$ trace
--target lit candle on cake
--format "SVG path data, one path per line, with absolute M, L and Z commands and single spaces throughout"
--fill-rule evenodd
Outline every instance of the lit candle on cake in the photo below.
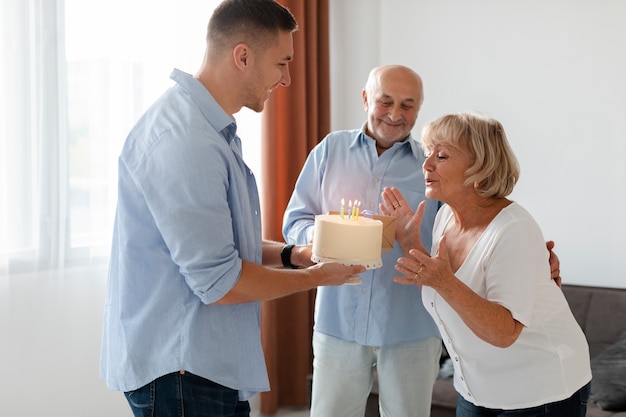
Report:
M 352 215 L 352 200 L 349 200 L 348 217 L 350 219 Z
M 359 216 L 360 207 L 361 203 L 361 201 L 358 201 L 358 204 L 355 204 L 356 208 L 356 220 L 358 220 Z
M 340 212 L 341 219 L 344 219 L 344 207 L 345 201 L 342 197 L 341 201 L 341 205 Z
M 357 205 L 357 201 L 356 199 L 352 208 L 351 217 L 352 219 L 356 220 L 356 211 Z

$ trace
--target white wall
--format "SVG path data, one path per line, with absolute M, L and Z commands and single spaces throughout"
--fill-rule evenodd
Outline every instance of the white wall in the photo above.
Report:
M 481 110 L 502 122 L 522 167 L 521 179 L 511 197 L 531 211 L 543 229 L 546 239 L 555 240 L 565 283 L 626 288 L 626 246 L 623 241 L 626 231 L 625 203 L 626 153 L 626 2 L 619 0 L 532 0 L 522 1 L 484 0 L 468 2 L 464 0 L 374 0 L 331 0 L 331 31 L 341 34 L 341 39 L 333 38 L 332 61 L 332 129 L 359 127 L 366 119 L 360 100 L 360 92 L 371 67 L 382 64 L 397 63 L 408 65 L 422 75 L 425 85 L 425 101 L 414 132 L 416 139 L 425 123 L 443 114 L 466 110 Z
M 132 414 L 122 393 L 110 391 L 98 376 L 100 347 L 106 276 L 106 267 L 88 267 L 46 272 L 37 274 L 20 274 L 9 276 L 0 276 L 0 367 L 2 374 L 0 381 L 0 416 L 35 416 L 68 417 L 88 416 L 97 417 L 130 417 Z

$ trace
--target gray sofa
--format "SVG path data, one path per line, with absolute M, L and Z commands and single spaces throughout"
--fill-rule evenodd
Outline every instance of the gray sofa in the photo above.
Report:
M 590 401 L 588 405 L 587 417 L 626 417 L 626 289 L 619 289 L 584 286 L 564 285 L 563 290 L 574 315 L 584 332 L 589 343 L 593 374 L 592 389 L 592 398 L 605 405 L 614 402 L 620 411 L 603 410 L 596 402 Z M 431 417 L 454 417 L 457 396 L 450 377 L 436 380 L 434 388 L 431 412 Z M 378 417 L 376 388 L 374 389 L 366 413 L 367 417 Z

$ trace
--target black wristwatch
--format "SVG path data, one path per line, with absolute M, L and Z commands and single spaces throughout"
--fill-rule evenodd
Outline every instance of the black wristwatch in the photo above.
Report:
M 282 249 L 281 253 L 281 257 L 282 263 L 285 268 L 296 269 L 299 267 L 291 263 L 291 256 L 292 250 L 294 246 L 293 244 L 286 244 Z

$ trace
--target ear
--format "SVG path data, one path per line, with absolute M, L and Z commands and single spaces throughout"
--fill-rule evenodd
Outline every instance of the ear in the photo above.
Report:
M 362 92 L 362 100 L 364 108 L 367 113 L 368 110 L 368 104 L 367 97 L 367 93 L 365 89 L 363 89 Z
M 235 46 L 233 50 L 233 58 L 235 66 L 242 71 L 245 71 L 248 66 L 251 62 L 250 63 L 252 52 L 248 45 L 244 43 L 240 43 Z

